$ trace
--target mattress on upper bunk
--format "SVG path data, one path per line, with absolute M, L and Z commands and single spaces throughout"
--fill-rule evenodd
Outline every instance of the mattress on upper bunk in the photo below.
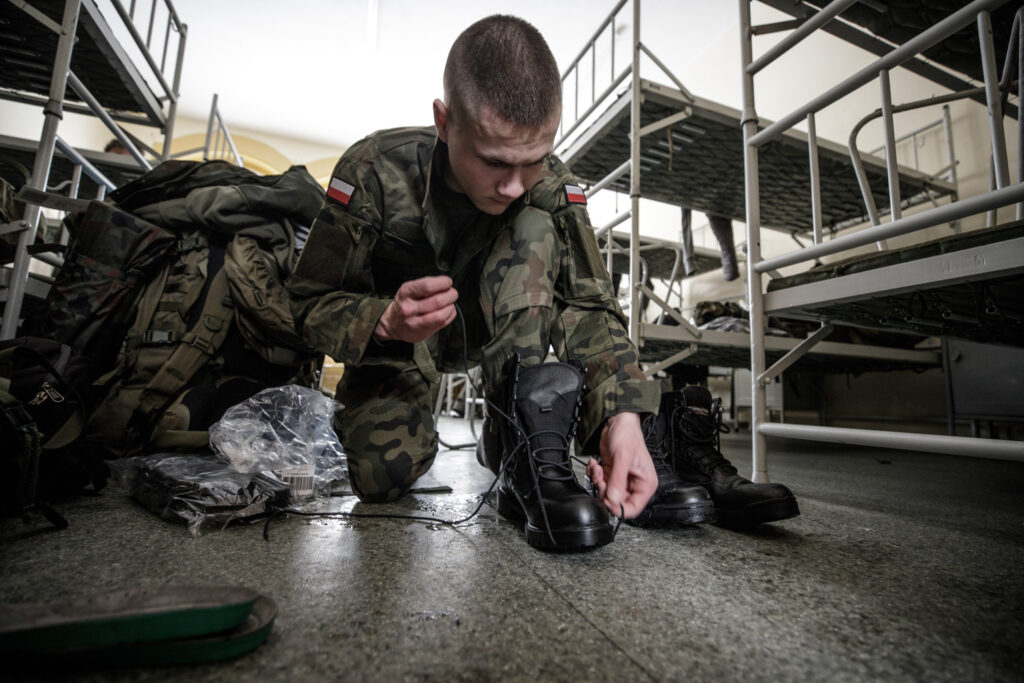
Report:
M 859 343 L 824 341 L 793 364 L 793 371 L 831 373 L 855 373 L 906 370 L 920 371 L 941 366 L 940 354 L 930 350 L 888 348 Z M 645 338 L 640 349 L 641 362 L 649 363 L 664 360 L 682 350 L 690 349 L 691 353 L 677 362 L 689 365 L 711 365 L 725 367 L 750 368 L 750 339 L 748 333 L 704 330 L 701 340 L 683 341 L 649 337 Z M 800 339 L 772 336 L 766 338 L 766 358 L 769 365 L 779 360 L 798 343 Z
M 913 332 L 924 335 L 957 337 L 982 342 L 1024 346 L 1024 260 L 1019 253 L 1024 235 L 1024 220 L 1006 225 L 949 236 L 895 250 L 869 253 L 818 266 L 806 272 L 770 280 L 767 289 L 769 294 L 814 285 L 865 274 L 869 277 L 883 269 L 899 266 L 905 270 L 923 264 L 936 275 L 912 287 L 901 286 L 884 292 L 885 281 L 879 282 L 880 293 L 866 297 L 841 297 L 841 301 L 831 300 L 804 304 L 789 310 L 770 309 L 771 315 L 813 316 L 839 324 Z M 989 261 L 997 261 L 996 257 L 1009 262 L 1012 267 L 986 270 Z M 949 273 L 958 270 L 965 272 L 976 270 L 979 274 L 950 278 Z
M 686 277 L 682 263 L 681 249 L 680 245 L 661 240 L 641 236 L 640 257 L 646 266 L 645 272 L 647 277 L 665 280 L 680 279 Z M 718 252 L 704 247 L 694 246 L 694 259 L 695 271 L 688 276 L 693 276 L 713 271 L 721 268 L 721 258 Z M 616 232 L 613 236 L 618 249 L 613 255 L 612 274 L 629 273 L 629 236 Z
M 741 112 L 701 97 L 689 100 L 676 89 L 642 79 L 641 126 L 648 126 L 678 114 L 687 112 L 687 118 L 641 139 L 640 188 L 643 197 L 743 221 L 745 217 L 745 185 Z M 768 142 L 759 150 L 761 226 L 792 233 L 808 233 L 813 230 L 807 135 L 792 129 L 779 139 Z M 630 157 L 631 91 L 625 91 L 610 100 L 600 117 L 574 138 L 559 155 L 584 185 L 596 185 Z M 826 230 L 836 230 L 868 219 L 855 171 L 846 147 L 820 138 L 818 142 L 822 221 Z M 907 207 L 955 194 L 955 187 L 948 181 L 902 166 L 899 173 L 900 194 Z M 884 159 L 865 154 L 864 167 L 876 206 L 883 208 L 888 205 L 888 178 Z M 630 177 L 626 174 L 607 186 L 614 191 L 629 193 Z
M 119 112 L 134 114 L 129 120 L 161 127 L 167 122 L 164 107 L 140 71 L 115 37 L 103 15 L 92 0 L 82 0 L 78 29 L 72 54 L 71 69 L 96 99 L 117 117 Z M 15 93 L 28 93 L 38 96 L 48 96 L 52 71 L 58 43 L 58 34 L 12 2 L 0 2 L 0 87 L 13 92 L 0 92 L 0 96 L 19 100 Z M 56 25 L 61 25 L 64 2 L 32 3 L 32 7 L 46 16 Z M 70 104 L 82 102 L 69 85 L 64 95 Z
M 964 7 L 967 3 L 962 0 L 872 0 L 872 2 L 856 3 L 844 10 L 839 17 L 863 28 L 872 36 L 877 36 L 897 45 L 901 45 Z M 956 33 L 924 50 L 922 56 L 979 82 L 984 79 L 980 50 L 978 29 L 974 21 Z M 997 60 L 1001 64 L 1009 43 L 1014 16 L 1020 3 L 1007 2 L 991 11 L 992 36 Z M 831 0 L 805 0 L 810 4 L 823 9 Z M 773 0 L 770 4 L 781 7 L 786 0 Z M 796 3 L 789 2 L 791 9 Z

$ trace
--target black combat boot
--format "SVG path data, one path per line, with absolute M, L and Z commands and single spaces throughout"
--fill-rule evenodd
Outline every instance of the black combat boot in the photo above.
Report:
M 715 506 L 706 489 L 701 486 L 684 483 L 673 469 L 669 447 L 669 419 L 665 413 L 645 419 L 642 427 L 646 443 L 658 476 L 658 488 L 644 509 L 635 519 L 625 521 L 630 524 L 643 527 L 664 526 L 682 524 L 695 524 L 715 521 Z
M 719 434 L 729 430 L 721 421 L 722 413 L 721 399 L 712 399 L 709 390 L 700 386 L 690 386 L 678 391 L 665 393 L 662 397 L 660 413 L 669 416 L 672 431 L 670 443 L 675 471 L 683 481 L 704 486 L 709 492 L 714 502 L 719 525 L 728 526 L 750 526 L 799 516 L 798 504 L 792 492 L 784 485 L 775 483 L 754 483 L 738 475 L 737 470 L 720 452 Z
M 503 414 L 491 415 L 497 424 L 501 451 L 499 480 L 496 496 L 498 513 L 512 521 L 525 522 L 526 542 L 537 548 L 560 551 L 582 550 L 607 544 L 613 539 L 614 531 L 605 508 L 578 483 L 573 472 L 569 451 L 578 424 L 581 399 L 584 388 L 582 366 L 577 360 L 571 363 L 551 363 L 522 367 L 517 354 L 507 364 L 503 385 L 503 399 L 498 406 Z M 477 452 L 482 464 L 494 463 L 493 453 Z M 497 444 L 484 433 L 481 447 L 489 450 Z
M 488 408 L 485 408 L 485 413 L 482 424 L 481 433 L 476 449 L 476 456 L 478 463 L 496 475 L 500 474 L 501 454 L 501 447 L 496 426 L 491 420 Z

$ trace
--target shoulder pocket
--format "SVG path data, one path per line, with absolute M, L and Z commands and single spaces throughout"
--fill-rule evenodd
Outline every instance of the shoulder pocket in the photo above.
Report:
M 376 236 L 373 226 L 368 222 L 326 202 L 313 225 L 290 282 L 300 287 L 309 286 L 315 289 L 323 288 L 357 292 L 371 291 L 373 284 L 369 266 L 370 256 Z
M 571 207 L 557 213 L 554 217 L 560 235 L 564 241 L 563 252 L 565 261 L 562 268 L 565 293 L 568 298 L 577 302 L 609 303 L 614 301 L 609 275 L 585 210 L 579 208 Z

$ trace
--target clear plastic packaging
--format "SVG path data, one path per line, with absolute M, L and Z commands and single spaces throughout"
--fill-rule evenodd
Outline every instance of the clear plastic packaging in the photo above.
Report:
M 318 391 L 297 385 L 287 385 L 263 390 L 251 398 L 228 409 L 219 421 L 210 426 L 210 446 L 239 473 L 270 471 L 291 484 L 294 501 L 299 502 L 330 496 L 332 490 L 347 480 L 347 471 L 342 447 L 333 428 L 333 414 L 343 406 Z
M 149 510 L 168 520 L 185 522 L 192 536 L 199 536 L 203 525 L 223 527 L 232 521 L 251 518 L 288 505 L 291 499 L 289 485 L 269 472 L 239 473 L 221 460 L 210 456 L 171 454 L 162 453 L 111 461 L 110 466 L 115 475 L 131 496 Z

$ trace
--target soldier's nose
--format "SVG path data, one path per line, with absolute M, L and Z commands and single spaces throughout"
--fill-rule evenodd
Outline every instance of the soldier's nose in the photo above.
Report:
M 518 173 L 514 173 L 500 183 L 497 188 L 500 195 L 511 200 L 516 199 L 524 193 L 525 189 Z

